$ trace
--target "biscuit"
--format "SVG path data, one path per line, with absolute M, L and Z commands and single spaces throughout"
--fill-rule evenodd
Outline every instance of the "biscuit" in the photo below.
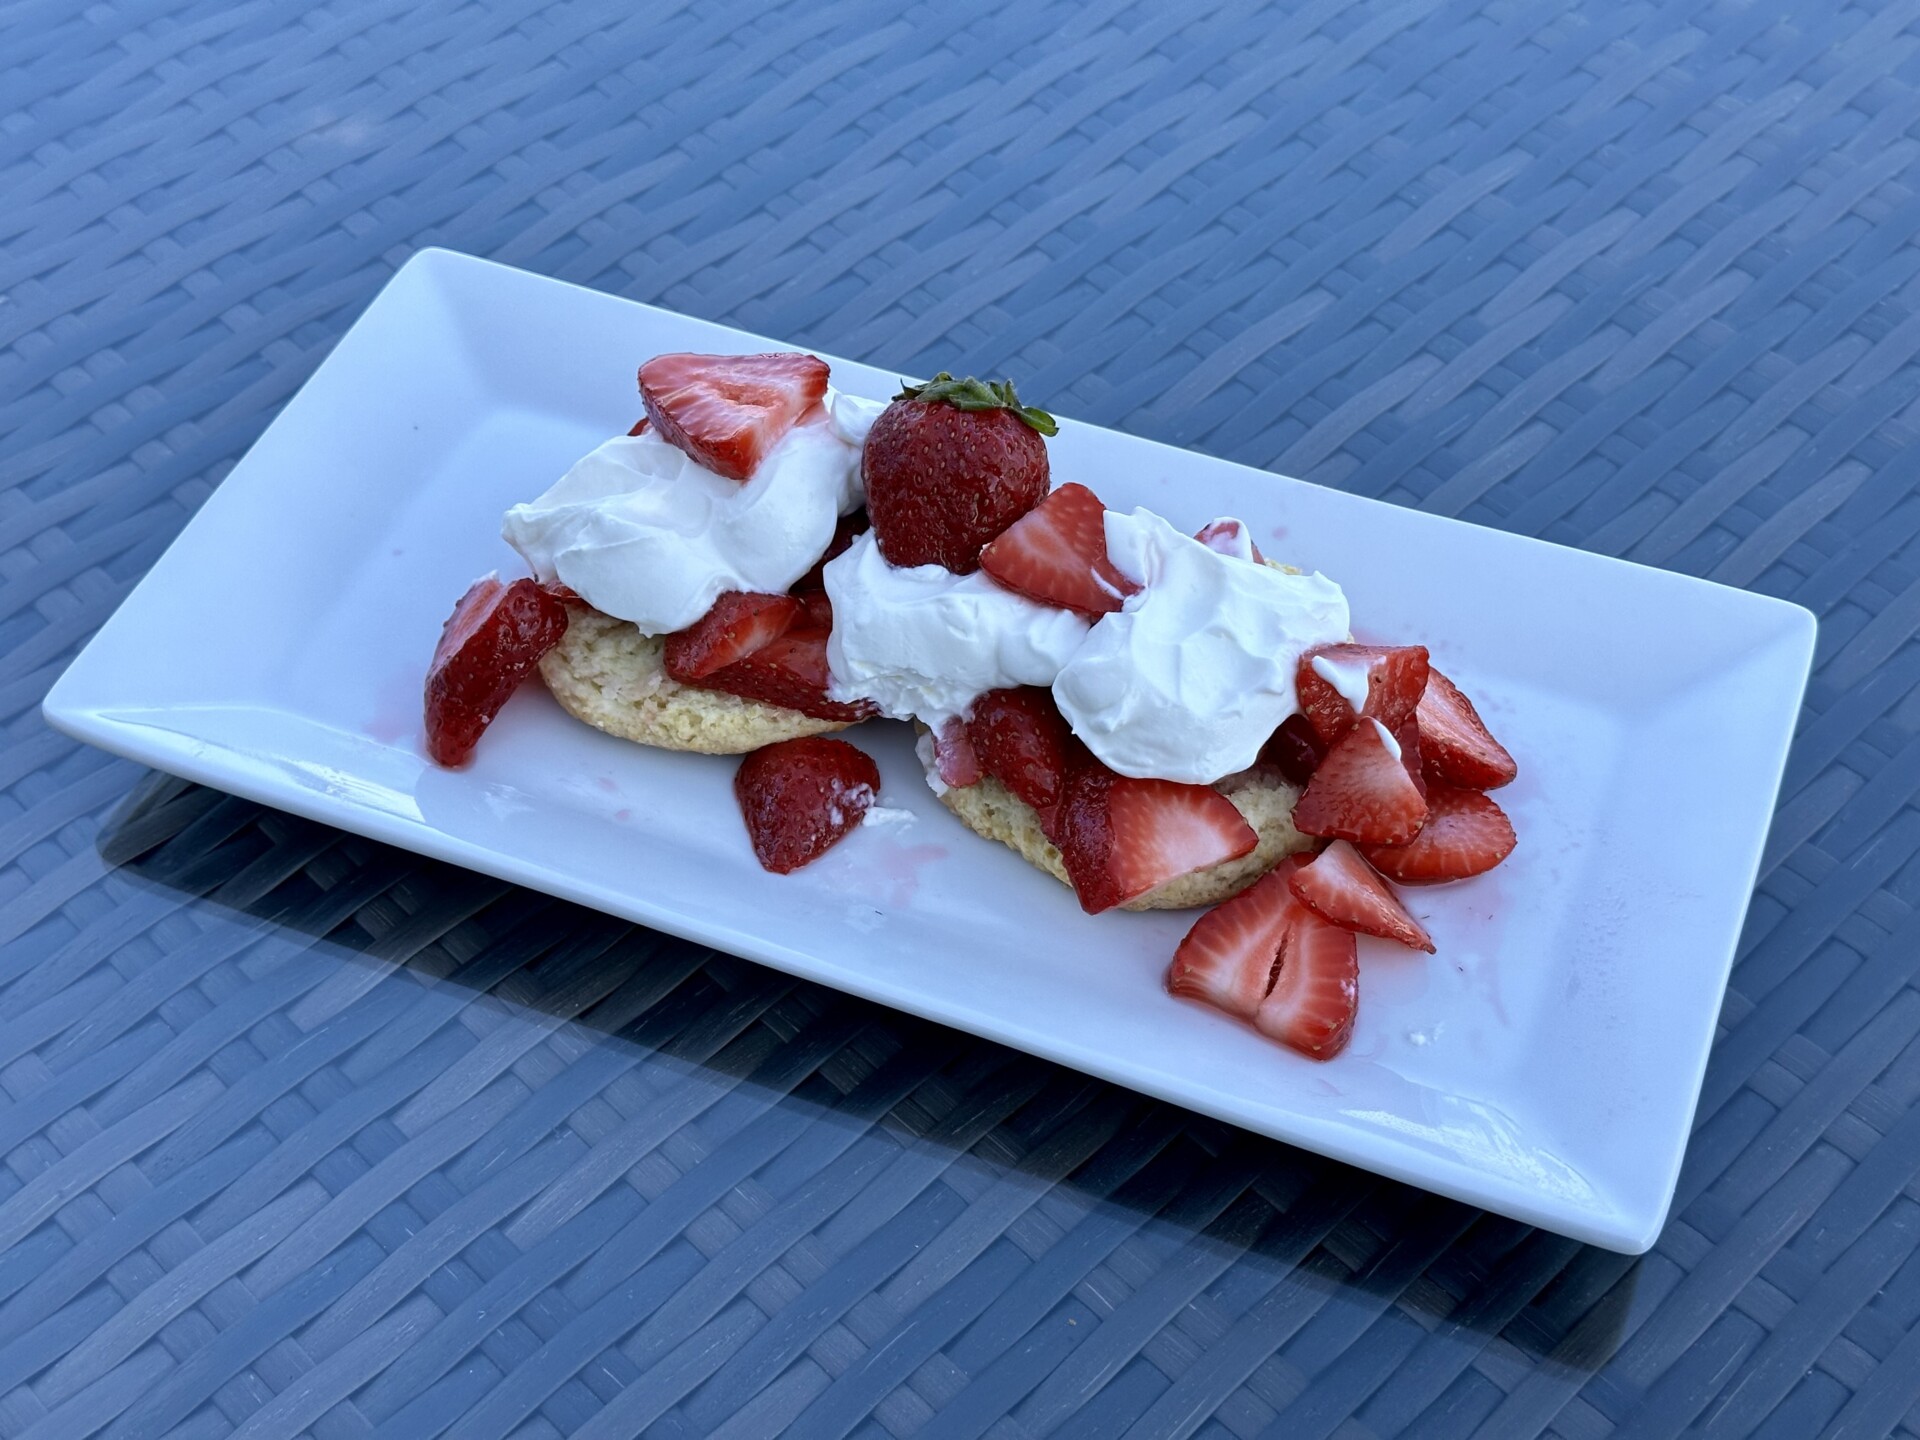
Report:
M 643 636 L 634 625 L 584 605 L 569 605 L 570 627 L 561 642 L 540 661 L 540 672 L 554 698 L 573 716 L 618 737 L 661 748 L 711 754 L 742 754 L 785 740 L 845 729 L 845 723 L 814 718 L 798 711 L 673 681 L 664 670 L 662 638 Z
M 1259 837 L 1256 848 L 1245 856 L 1175 878 L 1121 906 L 1128 910 L 1180 909 L 1214 905 L 1240 892 L 1272 868 L 1285 855 L 1311 849 L 1320 842 L 1295 830 L 1290 818 L 1300 790 L 1263 771 L 1248 771 L 1217 783 L 1215 787 L 1230 799 Z M 947 787 L 939 796 L 942 803 L 976 834 L 1007 846 L 1063 884 L 1070 884 L 1059 851 L 1043 834 L 1037 813 L 990 775 L 968 787 Z

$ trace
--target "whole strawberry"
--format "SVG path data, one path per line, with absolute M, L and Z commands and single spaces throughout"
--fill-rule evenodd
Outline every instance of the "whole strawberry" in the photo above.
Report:
M 1047 412 L 1020 404 L 1011 381 L 956 380 L 944 371 L 923 386 L 906 386 L 873 426 L 864 446 L 863 475 L 872 527 L 882 555 L 897 567 L 937 564 L 962 575 L 978 569 L 981 549 L 1048 495 L 1049 467 L 1043 436 L 1057 433 L 1057 425 Z

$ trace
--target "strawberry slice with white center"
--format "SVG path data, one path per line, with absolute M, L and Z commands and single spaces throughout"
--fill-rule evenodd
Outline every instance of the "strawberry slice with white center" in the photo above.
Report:
M 1362 845 L 1361 852 L 1383 875 L 1403 883 L 1433 883 L 1467 878 L 1489 871 L 1503 861 L 1516 846 L 1516 835 L 1509 819 L 1499 805 L 1481 792 L 1447 788 L 1436 783 L 1429 786 L 1427 821 L 1410 842 L 1397 845 Z
M 1244 1019 L 1253 1019 L 1271 986 L 1284 934 L 1302 908 L 1289 889 L 1289 878 L 1303 862 L 1291 855 L 1253 885 L 1204 913 L 1179 945 L 1165 980 L 1168 990 L 1175 995 L 1199 1000 Z
M 1466 789 L 1491 790 L 1512 782 L 1518 771 L 1513 756 L 1490 734 L 1470 700 L 1444 674 L 1433 668 L 1415 714 L 1423 737 L 1423 765 L 1427 774 L 1441 783 Z
M 1346 930 L 1376 936 L 1431 953 L 1435 947 L 1427 931 L 1409 914 L 1395 893 L 1349 842 L 1339 839 L 1291 875 L 1292 893 L 1323 919 Z
M 1301 833 L 1374 845 L 1402 845 L 1414 839 L 1427 817 L 1428 806 L 1405 765 L 1399 745 L 1381 722 L 1370 719 L 1356 725 L 1331 749 L 1313 775 L 1293 812 L 1293 823 Z
M 1265 557 L 1253 542 L 1246 526 L 1240 520 L 1230 517 L 1223 517 L 1210 522 L 1194 535 L 1194 539 L 1219 553 L 1235 558 L 1248 559 L 1255 563 L 1265 564 Z
M 1103 505 L 1085 485 L 1062 484 L 985 547 L 980 556 L 980 568 L 999 584 L 1032 600 L 1092 616 L 1121 610 L 1125 598 L 1141 588 L 1117 569 L 1108 557 Z
M 661 436 L 711 472 L 738 481 L 749 480 L 764 457 L 826 395 L 829 367 L 815 356 L 794 352 L 735 356 L 676 353 L 656 357 L 639 368 L 639 386 L 647 414 Z
M 934 736 L 935 768 L 940 781 L 950 788 L 963 789 L 978 783 L 985 773 L 981 760 L 972 742 L 968 723 L 957 717 L 951 717 L 944 721 Z
M 1353 933 L 1328 923 L 1302 906 L 1297 909 L 1283 936 L 1273 985 L 1253 1018 L 1259 1031 L 1314 1059 L 1328 1060 L 1345 1048 L 1351 1037 L 1358 1006 L 1357 945 Z
M 671 679 L 685 683 L 701 680 L 717 670 L 749 656 L 791 629 L 803 614 L 803 602 L 790 596 L 745 592 L 727 592 L 720 595 L 709 612 L 689 628 L 666 636 L 664 644 L 664 665 Z
M 491 574 L 468 587 L 444 625 L 427 674 L 424 697 L 426 744 L 431 759 L 444 766 L 460 766 L 470 757 L 478 741 L 508 699 L 547 652 L 563 639 L 569 624 L 565 601 L 531 579 L 523 578 L 508 584 Z
M 1387 647 L 1345 643 L 1318 647 L 1303 654 L 1295 678 L 1300 707 L 1322 739 L 1330 746 L 1344 736 L 1362 714 L 1379 720 L 1394 733 L 1414 715 L 1428 681 L 1429 661 L 1425 646 Z
M 1170 880 L 1250 853 L 1259 839 L 1232 802 L 1211 787 L 1120 776 L 1088 757 L 1069 769 L 1060 802 L 1043 819 L 1084 910 L 1092 915 L 1133 899 Z

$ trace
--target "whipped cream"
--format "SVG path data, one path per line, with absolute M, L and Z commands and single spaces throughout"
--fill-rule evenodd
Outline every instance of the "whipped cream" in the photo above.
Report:
M 1253 765 L 1264 742 L 1297 705 L 1295 676 L 1300 655 L 1314 646 L 1345 640 L 1349 624 L 1348 604 L 1340 588 L 1320 574 L 1297 576 L 1213 550 L 1146 509 L 1127 515 L 1108 512 L 1105 525 L 1109 556 L 1116 567 L 1143 587 L 1119 612 L 1103 616 L 1053 679 L 1053 696 L 1073 731 L 1109 768 L 1130 777 L 1206 783 Z
M 994 584 L 983 572 L 959 576 L 940 566 L 894 567 L 885 560 L 871 531 L 824 568 L 825 588 L 833 606 L 834 622 L 827 644 L 832 699 L 872 699 L 887 716 L 917 718 L 933 726 L 965 712 L 979 695 L 991 689 L 1024 685 L 1049 686 L 1088 635 L 1089 623 L 1072 612 L 1037 603 Z
M 717 476 L 653 432 L 610 440 L 584 457 L 541 497 L 506 511 L 502 535 L 525 558 L 540 581 L 565 583 L 596 608 L 655 636 L 683 629 L 704 615 L 723 591 L 783 593 L 818 561 L 832 539 L 838 518 L 861 504 L 860 456 L 865 433 L 884 405 L 830 393 L 824 415 L 795 427 L 766 455 L 746 483 Z

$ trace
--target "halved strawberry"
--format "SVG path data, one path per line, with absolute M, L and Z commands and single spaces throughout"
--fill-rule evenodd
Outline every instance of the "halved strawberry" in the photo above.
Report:
M 1244 1019 L 1253 1019 L 1272 984 L 1283 936 L 1301 909 L 1289 888 L 1289 878 L 1303 862 L 1291 855 L 1247 889 L 1203 913 L 1176 950 L 1165 981 L 1171 994 L 1197 999 Z
M 1259 838 L 1230 800 L 1209 787 L 1159 780 L 1122 777 L 1090 758 L 1069 767 L 1047 833 L 1057 848 L 1084 911 L 1095 914 L 1137 897 L 1174 878 L 1241 856 L 1253 850 Z
M 850 548 L 852 541 L 871 527 L 867 511 L 862 509 L 839 519 L 832 539 L 818 562 L 790 588 L 795 593 L 824 587 L 823 571 L 826 565 Z
M 859 825 L 878 793 L 881 778 L 874 760 L 844 740 L 810 737 L 780 742 L 747 755 L 736 774 L 735 791 L 756 857 L 767 870 L 784 875 L 810 862 Z
M 711 472 L 742 482 L 750 478 L 766 453 L 825 395 L 829 374 L 827 363 L 809 354 L 782 352 L 753 355 L 668 354 L 656 357 L 640 367 L 638 381 L 647 414 L 662 436 Z
M 1195 533 L 1194 539 L 1220 553 L 1237 558 L 1249 559 L 1256 563 L 1265 563 L 1265 557 L 1253 542 L 1249 531 L 1243 522 L 1231 517 L 1222 517 L 1211 522 Z
M 727 592 L 720 595 L 711 609 L 691 627 L 664 637 L 664 665 L 670 677 L 685 684 L 696 681 L 755 652 L 793 627 L 803 614 L 802 602 L 790 596 L 747 592 Z
M 1401 883 L 1429 883 L 1468 878 L 1494 868 L 1513 851 L 1517 838 L 1507 814 L 1489 797 L 1476 791 L 1454 789 L 1435 783 L 1429 787 L 1427 820 L 1411 842 L 1398 845 L 1361 845 L 1361 853 L 1383 874 Z
M 1260 762 L 1275 766 L 1286 780 L 1296 785 L 1305 785 L 1324 758 L 1327 747 L 1304 715 L 1295 714 L 1285 719 L 1263 746 L 1258 757 Z
M 1325 743 L 1332 744 L 1344 736 L 1362 713 L 1379 720 L 1394 732 L 1414 714 L 1426 685 L 1429 671 L 1428 652 L 1423 646 L 1387 647 L 1353 644 L 1337 644 L 1312 648 L 1301 657 L 1295 679 L 1300 707 Z M 1358 709 L 1342 690 L 1365 696 Z
M 1330 751 L 1316 771 L 1294 809 L 1293 823 L 1302 833 L 1370 844 L 1403 845 L 1417 834 L 1427 815 L 1427 805 L 1396 751 L 1397 745 L 1380 722 L 1372 719 L 1354 726 Z
M 830 676 L 826 653 L 827 631 L 809 628 L 790 630 L 750 655 L 692 682 L 696 685 L 795 710 L 812 717 L 851 723 L 878 713 L 870 701 L 838 702 L 826 697 Z
M 540 658 L 563 639 L 569 624 L 566 602 L 526 577 L 508 584 L 492 574 L 470 585 L 443 626 L 427 675 L 424 690 L 426 744 L 431 759 L 444 766 L 459 766 L 470 757 L 480 737 L 519 684 L 532 672 Z
M 966 730 L 982 768 L 1003 783 L 1015 796 L 1043 813 L 1058 802 L 1073 747 L 1070 731 L 1048 691 L 1037 687 L 991 690 L 976 699 Z
M 1290 883 L 1294 894 L 1321 918 L 1341 928 L 1383 938 L 1431 953 L 1435 948 L 1426 930 L 1411 916 L 1387 884 L 1348 841 L 1338 839 L 1292 875 Z
M 957 717 L 949 717 L 934 734 L 934 748 L 936 772 L 941 782 L 950 788 L 963 789 L 978 783 L 986 772 L 971 740 L 968 723 Z
M 1141 588 L 1115 568 L 1108 556 L 1105 535 L 1104 508 L 1095 494 L 1081 484 L 1062 484 L 987 545 L 980 555 L 980 568 L 1001 585 L 1038 602 L 1094 616 L 1120 610 L 1125 598 Z
M 1514 779 L 1518 771 L 1514 758 L 1489 732 L 1469 699 L 1441 671 L 1430 669 L 1428 683 L 1416 712 L 1423 739 L 1423 764 L 1428 775 L 1443 783 L 1468 789 L 1485 790 L 1501 787 Z
M 1353 933 L 1327 923 L 1302 905 L 1283 934 L 1274 984 L 1253 1018 L 1258 1030 L 1314 1059 L 1328 1060 L 1345 1048 L 1350 1038 L 1357 1013 L 1358 995 L 1357 947 Z

